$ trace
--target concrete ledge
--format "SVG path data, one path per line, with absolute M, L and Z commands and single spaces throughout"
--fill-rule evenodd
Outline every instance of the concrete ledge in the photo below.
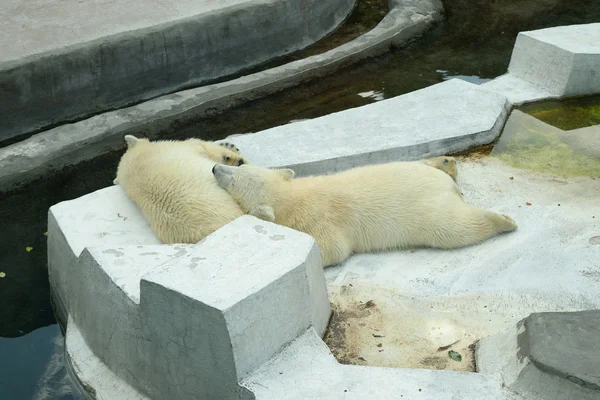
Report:
M 257 133 L 237 136 L 233 140 L 251 162 L 268 167 L 290 167 L 300 176 L 333 172 L 358 166 L 402 160 L 416 160 L 465 150 L 472 147 L 487 144 L 496 139 L 500 133 L 511 105 L 504 96 L 458 79 L 454 79 L 436 85 L 387 100 L 309 120 L 274 128 Z
M 528 399 L 537 400 L 549 399 L 558 400 L 568 400 L 573 399 L 592 400 L 600 397 L 600 360 L 600 345 L 597 339 L 597 333 L 600 322 L 600 310 L 562 313 L 535 313 L 520 321 L 516 326 L 498 334 L 482 340 L 477 345 L 477 359 L 480 373 L 500 373 L 505 384 L 511 390 Z
M 76 123 L 64 125 L 38 134 L 26 140 L 0 149 L 0 191 L 6 191 L 69 165 L 93 158 L 99 155 L 122 147 L 124 134 L 148 136 L 154 138 L 180 124 L 198 117 L 209 111 L 225 109 L 298 84 L 304 81 L 333 72 L 337 68 L 386 51 L 393 45 L 399 45 L 420 34 L 441 18 L 442 6 L 440 0 L 394 0 L 391 4 L 390 11 L 377 27 L 366 34 L 333 50 L 262 72 L 242 77 L 228 82 L 182 91 L 127 108 L 102 114 Z
M 0 61 L 0 108 L 7 117 L 0 120 L 0 140 L 5 140 L 63 122 L 85 117 L 100 112 L 125 106 L 186 87 L 195 86 L 229 75 L 308 46 L 335 29 L 347 16 L 353 8 L 355 0 L 322 1 L 318 0 L 248 0 L 228 1 L 217 7 L 210 1 L 202 0 L 191 4 L 176 18 L 165 11 L 163 20 L 159 4 L 143 4 L 130 6 L 129 10 L 147 7 L 159 16 L 133 24 L 135 31 L 125 22 L 118 26 L 121 15 L 116 15 L 94 36 L 88 37 L 88 31 L 82 34 L 84 42 L 69 39 L 58 33 L 54 48 L 37 53 L 19 52 L 10 60 L 10 50 Z M 79 10 L 64 22 L 75 32 L 82 25 L 94 30 L 96 19 L 107 14 L 127 13 L 128 8 L 119 8 L 120 2 L 106 3 L 102 13 L 95 12 L 74 2 L 70 6 L 70 11 Z M 48 33 L 36 26 L 41 37 Z M 35 16 L 35 10 L 25 10 L 26 16 L 29 11 Z

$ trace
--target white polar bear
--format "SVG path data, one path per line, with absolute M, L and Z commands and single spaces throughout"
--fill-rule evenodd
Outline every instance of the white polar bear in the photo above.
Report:
M 240 165 L 246 162 L 239 154 L 236 147 L 227 143 L 221 145 L 196 139 L 181 141 L 151 141 L 128 135 L 124 137 L 128 147 L 120 161 L 114 183 L 120 185 L 132 201 L 138 206 L 157 237 L 164 243 L 196 243 L 223 226 L 244 214 L 238 205 L 225 190 L 219 187 L 211 173 L 211 169 L 215 162 L 232 165 Z
M 219 185 L 228 191 L 245 212 L 265 220 L 274 222 L 309 234 L 314 237 L 320 248 L 324 267 L 339 263 L 355 253 L 414 247 L 457 248 L 477 243 L 500 233 L 516 230 L 517 225 L 511 218 L 493 212 L 471 207 L 464 202 L 459 189 L 450 174 L 421 162 L 401 162 L 357 168 L 333 175 L 293 179 L 295 173 L 289 169 L 269 169 L 247 165 L 236 168 L 216 164 L 212 170 Z

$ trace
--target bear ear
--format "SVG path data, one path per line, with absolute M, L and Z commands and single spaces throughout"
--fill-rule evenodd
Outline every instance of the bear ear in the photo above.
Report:
M 119 184 L 117 179 L 116 177 L 113 181 L 114 186 L 115 185 L 118 185 Z
M 255 207 L 251 210 L 249 214 L 266 221 L 273 222 L 275 221 L 274 209 L 270 206 L 266 205 L 260 205 Z
M 291 169 L 277 169 L 277 171 L 282 178 L 287 181 L 291 180 L 295 176 L 295 172 Z
M 125 135 L 124 139 L 126 143 L 128 148 L 132 148 L 139 140 L 138 138 L 132 135 Z

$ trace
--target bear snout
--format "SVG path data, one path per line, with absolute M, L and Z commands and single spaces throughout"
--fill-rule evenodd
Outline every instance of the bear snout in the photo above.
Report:
M 239 166 L 243 165 L 245 163 L 243 159 L 240 159 L 237 164 Z

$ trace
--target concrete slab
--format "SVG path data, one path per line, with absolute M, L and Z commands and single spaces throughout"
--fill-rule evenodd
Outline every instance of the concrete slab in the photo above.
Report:
M 286 125 L 251 134 L 235 137 L 235 143 L 252 163 L 270 167 L 291 167 L 300 176 L 339 171 L 358 166 L 402 160 L 412 160 L 436 156 L 465 150 L 471 147 L 490 143 L 499 135 L 511 104 L 504 96 L 458 79 L 454 79 L 391 99 L 309 120 Z
M 515 106 L 527 103 L 556 98 L 560 97 L 556 94 L 551 92 L 546 88 L 537 86 L 521 78 L 520 78 L 508 73 L 480 85 L 484 88 L 500 93 L 507 97 L 510 102 Z
M 339 322 L 332 334 L 334 340 L 327 340 L 337 358 L 356 365 L 462 370 L 474 371 L 472 344 L 478 340 L 506 329 L 533 312 L 590 310 L 600 308 L 600 294 L 597 289 L 600 280 L 600 248 L 592 239 L 600 234 L 600 180 L 589 177 L 565 177 L 513 168 L 489 156 L 480 160 L 459 160 L 458 184 L 469 204 L 509 215 L 519 224 L 518 230 L 510 234 L 498 236 L 479 245 L 452 251 L 426 249 L 376 254 L 355 255 L 342 266 L 327 272 L 328 290 Z M 462 362 L 453 361 L 447 354 L 450 349 L 462 354 Z
M 101 112 L 129 105 L 187 87 L 196 86 L 233 74 L 312 44 L 336 28 L 347 16 L 354 5 L 354 0 L 336 0 L 324 2 L 316 0 L 229 0 L 216 2 L 212 0 L 173 2 L 114 1 L 84 2 L 73 0 L 52 3 L 37 1 L 23 3 L 11 0 L 1 4 L 0 13 L 5 17 L 0 25 L 0 43 L 5 50 L 0 59 L 0 107 L 7 117 L 0 120 L 0 141 Z
M 556 27 L 519 33 L 515 45 L 508 70 L 509 74 L 528 82 L 558 96 L 577 96 L 600 92 L 600 80 L 597 75 L 600 67 L 600 23 L 591 24 Z
M 0 191 L 5 191 L 68 165 L 75 164 L 112 150 L 122 148 L 124 134 L 157 138 L 172 127 L 200 117 L 205 113 L 228 108 L 298 84 L 302 82 L 334 71 L 339 68 L 365 58 L 386 52 L 393 45 L 400 45 L 420 34 L 435 22 L 441 19 L 442 3 L 438 0 L 394 0 L 388 13 L 376 28 L 354 40 L 327 52 L 265 71 L 242 77 L 231 81 L 178 92 L 127 108 L 102 114 L 76 123 L 64 125 L 41 133 L 19 143 L 0 149 Z
M 598 318 L 599 311 L 581 311 L 566 313 L 536 313 L 520 321 L 516 325 L 504 331 L 480 341 L 477 345 L 477 359 L 480 372 L 486 374 L 500 374 L 504 383 L 508 389 L 525 398 L 535 400 L 555 399 L 559 400 L 578 399 L 589 400 L 599 398 L 600 389 L 597 385 L 600 363 L 597 356 L 598 348 L 597 340 Z

